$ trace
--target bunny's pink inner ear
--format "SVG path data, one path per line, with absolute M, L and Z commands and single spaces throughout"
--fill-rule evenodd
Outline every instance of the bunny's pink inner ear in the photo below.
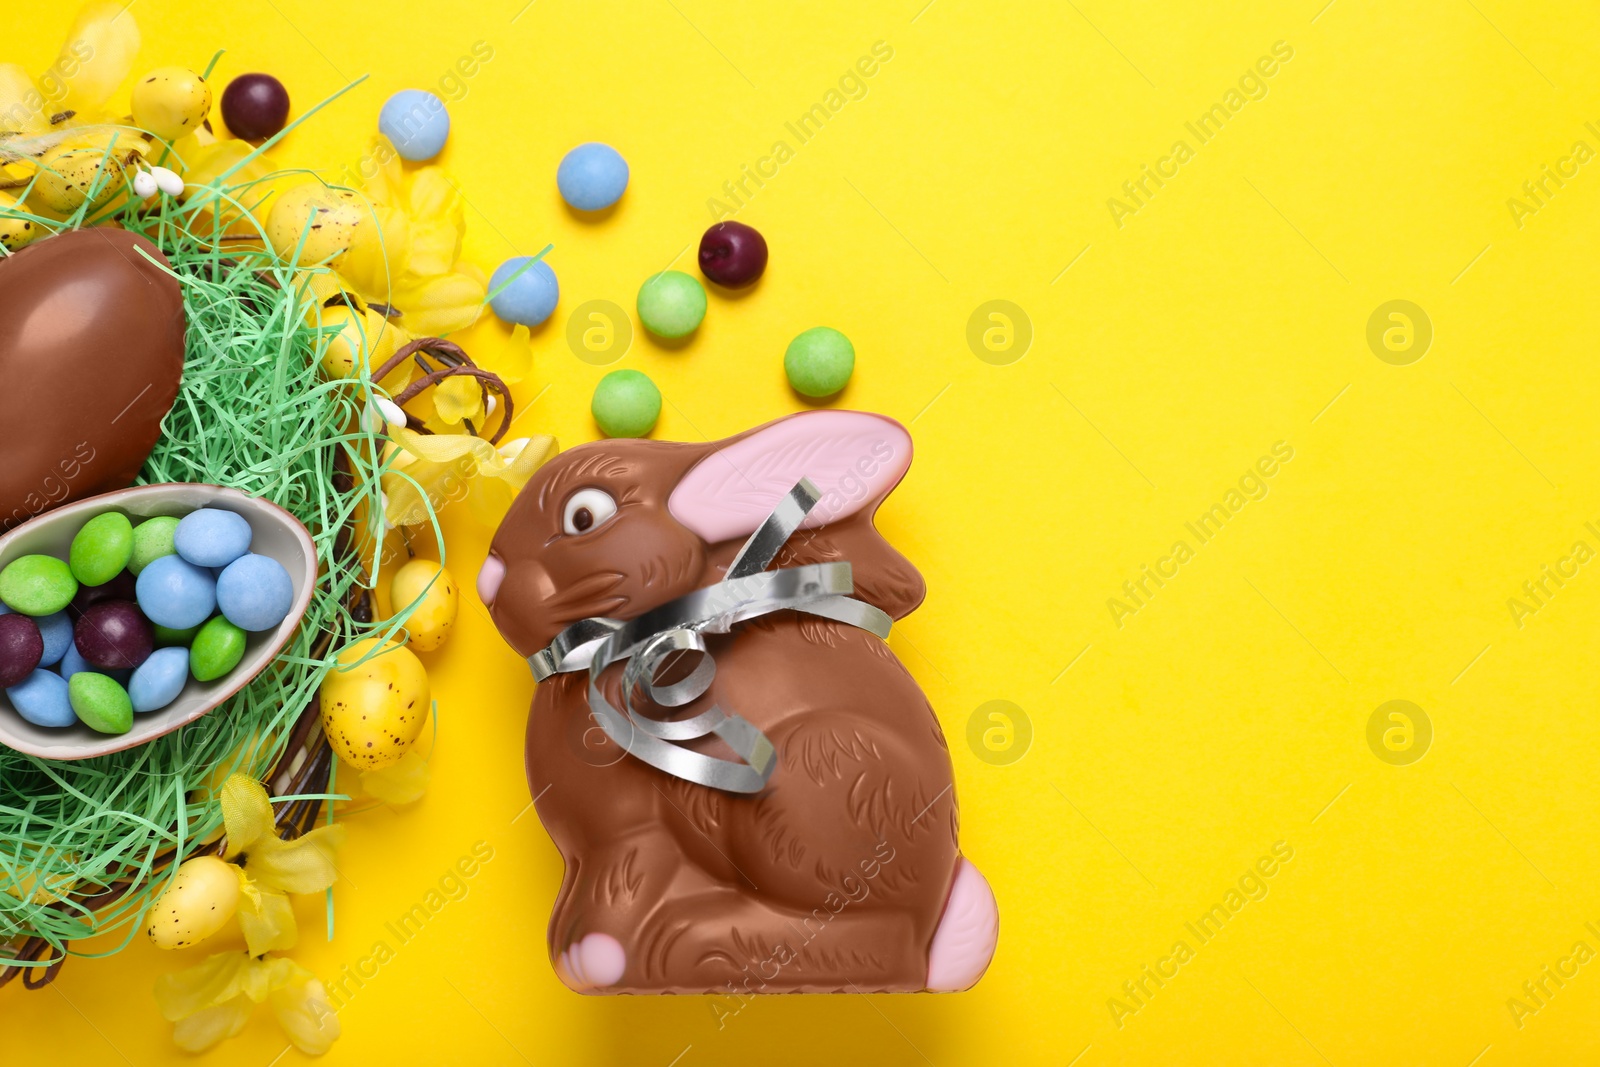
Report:
M 858 412 L 828 410 L 798 413 L 742 438 L 704 458 L 683 477 L 669 499 L 669 511 L 673 518 L 710 545 L 751 534 L 802 476 L 811 478 L 823 495 L 803 525 L 808 529 L 843 519 L 882 499 L 897 484 L 911 463 L 911 436 L 900 424 L 884 416 Z

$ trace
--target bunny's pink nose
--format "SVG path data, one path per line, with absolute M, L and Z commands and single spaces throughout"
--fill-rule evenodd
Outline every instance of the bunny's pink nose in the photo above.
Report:
M 491 554 L 482 566 L 477 577 L 477 590 L 481 600 L 487 606 L 492 605 L 506 572 L 506 566 L 502 560 Z

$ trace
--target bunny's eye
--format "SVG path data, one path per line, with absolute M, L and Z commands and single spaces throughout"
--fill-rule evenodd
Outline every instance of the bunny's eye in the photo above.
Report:
M 578 491 L 566 502 L 563 518 L 563 531 L 569 535 L 582 534 L 606 522 L 618 510 L 613 498 L 601 490 L 591 488 Z

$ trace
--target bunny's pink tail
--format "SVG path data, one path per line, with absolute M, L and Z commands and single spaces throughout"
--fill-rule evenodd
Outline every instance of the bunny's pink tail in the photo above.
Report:
M 987 881 L 972 863 L 963 857 L 958 860 L 956 874 L 945 910 L 930 947 L 927 989 L 936 992 L 965 990 L 975 984 L 987 969 L 995 951 L 998 935 L 998 913 L 996 900 Z

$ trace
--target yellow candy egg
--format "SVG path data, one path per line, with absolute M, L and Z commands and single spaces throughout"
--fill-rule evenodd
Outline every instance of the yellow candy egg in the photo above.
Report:
M 351 666 L 381 644 L 378 638 L 365 638 L 346 647 L 337 657 L 338 665 L 329 671 L 320 688 L 320 707 L 324 732 L 335 753 L 361 770 L 372 770 L 397 762 L 420 734 L 430 711 L 430 687 L 425 668 L 413 652 L 393 641 L 383 644 L 382 650 L 359 666 Z
M 30 220 L 17 217 L 0 212 L 0 244 L 6 251 L 14 252 L 30 243 L 44 231 Z M 15 208 L 17 203 L 16 199 L 0 192 L 0 209 Z
M 359 312 L 347 304 L 340 303 L 318 310 L 316 323 L 328 339 L 320 363 L 324 375 L 330 379 L 353 377 L 359 356 L 364 350 L 369 371 L 375 371 L 392 356 L 399 345 L 409 342 L 410 338 L 399 326 L 386 320 L 380 313 L 369 308 Z M 388 374 L 381 384 L 389 393 L 397 392 L 407 384 L 413 364 L 409 359 Z
M 132 116 L 136 125 L 169 142 L 200 129 L 209 114 L 213 100 L 211 88 L 200 74 L 185 67 L 169 66 L 152 70 L 134 85 L 131 97 Z
M 65 215 L 74 212 L 89 198 L 91 188 L 96 192 L 91 207 L 100 207 L 127 188 L 127 167 L 138 153 L 131 150 L 125 154 L 119 145 L 115 155 L 109 155 L 104 147 L 74 140 L 51 148 L 40 157 L 40 173 L 30 197 L 52 210 Z
M 414 559 L 400 568 L 392 579 L 390 596 L 393 609 L 397 613 L 414 602 L 419 601 L 407 620 L 406 627 L 410 635 L 409 648 L 419 652 L 435 651 L 445 642 L 456 620 L 459 601 L 458 587 L 450 573 L 434 561 Z
M 163 950 L 190 946 L 208 938 L 222 929 L 234 915 L 240 895 L 237 867 L 215 856 L 197 856 L 185 861 L 178 869 L 171 887 L 158 899 L 148 915 L 147 933 L 154 944 Z
M 277 253 L 285 258 L 294 257 L 298 246 L 297 265 L 309 265 L 329 260 L 345 251 L 369 215 L 353 191 L 330 188 L 319 183 L 308 183 L 293 187 L 280 195 L 268 215 L 266 227 L 268 239 Z M 301 246 L 302 233 L 306 238 Z

